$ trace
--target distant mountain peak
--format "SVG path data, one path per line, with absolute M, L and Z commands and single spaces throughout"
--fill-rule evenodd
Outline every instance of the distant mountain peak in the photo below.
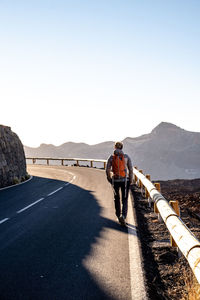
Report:
M 200 178 L 200 132 L 190 132 L 171 123 L 167 122 L 161 122 L 150 133 L 134 138 L 128 137 L 123 140 L 125 147 L 125 151 L 129 154 L 132 161 L 137 166 L 150 174 L 153 180 L 166 180 L 178 178 L 187 178 Z M 75 157 L 101 159 L 107 159 L 113 151 L 113 146 L 114 142 L 110 141 L 94 145 L 88 145 L 84 143 L 80 143 L 68 142 L 59 146 L 44 144 L 37 148 L 25 147 L 26 157 L 36 157 L 69 158 Z
M 164 132 L 168 132 L 174 130 L 172 131 L 182 130 L 181 128 L 171 123 L 166 122 L 162 122 L 156 126 L 152 131 L 151 133 L 156 134 L 162 133 Z
M 53 144 L 48 144 L 42 143 L 42 145 L 41 143 L 39 147 L 42 148 L 55 147 Z

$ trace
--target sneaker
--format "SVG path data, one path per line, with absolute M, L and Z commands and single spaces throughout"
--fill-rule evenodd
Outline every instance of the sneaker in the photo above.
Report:
M 120 221 L 121 226 L 126 226 L 126 224 L 124 216 L 120 216 L 119 219 L 119 223 Z

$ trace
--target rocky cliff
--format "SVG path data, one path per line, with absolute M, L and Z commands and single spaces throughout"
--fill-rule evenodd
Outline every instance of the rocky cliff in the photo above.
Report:
M 11 131 L 11 128 L 6 126 L 0 125 L 0 188 L 20 182 L 26 179 L 27 175 L 26 168 L 26 163 L 24 151 L 23 146 L 19 138 L 15 133 Z

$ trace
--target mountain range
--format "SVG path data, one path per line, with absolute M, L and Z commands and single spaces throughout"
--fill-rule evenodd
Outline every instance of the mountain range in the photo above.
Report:
M 187 131 L 173 124 L 165 122 L 162 122 L 152 130 L 149 134 L 145 134 L 139 137 L 134 138 L 128 137 L 123 140 L 124 146 L 124 152 L 128 154 L 131 157 L 133 165 L 143 170 L 144 174 L 150 174 L 152 180 L 185 179 L 200 178 L 200 133 Z M 78 143 L 68 142 L 58 146 L 43 144 L 36 148 L 24 146 L 25 153 L 26 157 L 37 157 L 82 158 L 107 159 L 113 151 L 114 141 L 108 141 L 94 145 L 90 145 L 83 143 Z

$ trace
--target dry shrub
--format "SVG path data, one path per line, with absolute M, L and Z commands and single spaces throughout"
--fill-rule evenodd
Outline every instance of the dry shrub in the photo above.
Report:
M 185 286 L 185 290 L 183 298 L 180 300 L 200 300 L 200 285 L 197 281 L 195 277 L 192 272 L 189 272 L 189 274 L 184 271 Z

